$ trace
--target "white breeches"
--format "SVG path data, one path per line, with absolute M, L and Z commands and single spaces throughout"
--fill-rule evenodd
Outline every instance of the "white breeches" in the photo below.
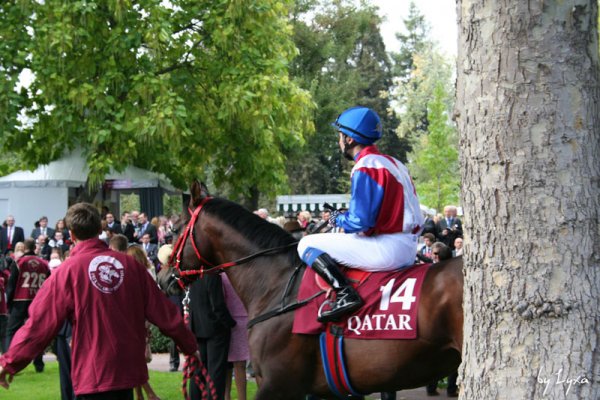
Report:
M 417 250 L 418 239 L 417 235 L 402 233 L 367 236 L 359 234 L 333 233 L 324 233 L 308 235 L 302 238 L 298 245 L 298 252 L 301 258 L 307 248 L 313 248 L 327 253 L 335 260 L 347 266 L 367 271 L 387 271 L 400 269 L 414 264 Z

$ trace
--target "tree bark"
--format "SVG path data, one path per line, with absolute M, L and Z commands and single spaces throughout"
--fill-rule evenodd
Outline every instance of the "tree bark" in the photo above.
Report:
M 462 184 L 461 202 L 465 211 L 465 280 L 464 303 L 465 317 L 461 397 L 469 399 L 600 399 L 600 233 L 598 211 L 600 207 L 600 132 L 597 13 L 597 0 L 530 1 L 518 0 L 458 0 L 459 40 L 457 66 L 457 98 L 455 116 L 459 128 Z

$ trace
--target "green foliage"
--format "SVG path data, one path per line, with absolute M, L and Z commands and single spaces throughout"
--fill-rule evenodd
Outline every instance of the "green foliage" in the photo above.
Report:
M 409 143 L 400 141 L 393 131 L 399 123 L 390 109 L 388 93 L 392 84 L 391 63 L 385 49 L 379 30 L 381 20 L 374 7 L 365 4 L 342 0 L 326 1 L 298 1 L 291 18 L 294 29 L 294 39 L 300 54 L 292 64 L 291 73 L 300 85 L 310 91 L 317 106 L 314 117 L 317 134 L 308 138 L 308 146 L 304 149 L 294 148 L 288 155 L 289 160 L 288 171 L 292 193 L 337 193 L 349 191 L 349 163 L 344 161 L 338 146 L 337 134 L 330 125 L 345 108 L 356 105 L 362 105 L 374 108 L 382 116 L 385 133 L 380 145 L 384 151 L 404 159 Z
M 140 201 L 138 193 L 132 193 L 130 194 L 120 194 L 119 198 L 120 200 L 120 207 L 121 213 L 126 212 L 124 211 L 130 212 L 134 210 L 140 210 Z
M 163 196 L 163 215 L 169 217 L 174 214 L 179 214 L 182 210 L 182 199 L 181 195 L 172 195 L 165 193 Z M 120 200 L 120 204 L 119 208 L 121 212 L 128 211 L 136 210 L 141 211 L 140 200 L 138 193 L 124 194 L 123 193 L 119 195 Z
M 183 204 L 181 195 L 173 195 L 165 194 L 163 197 L 163 214 L 168 218 L 174 214 L 180 214 L 182 211 L 182 204 Z
M 433 45 L 429 36 L 430 28 L 426 21 L 424 16 L 415 5 L 414 1 L 411 1 L 409 7 L 409 14 L 403 21 L 406 31 L 403 33 L 397 33 L 396 36 L 400 43 L 400 51 L 397 53 L 392 53 L 392 58 L 395 63 L 394 70 L 395 76 L 399 77 L 401 81 L 406 82 L 409 78 L 414 69 L 414 62 L 413 58 L 415 54 L 421 53 Z
M 288 65 L 297 52 L 291 37 L 291 28 L 287 21 L 289 1 L 269 0 L 200 2 L 192 0 L 93 1 L 22 0 L 5 2 L 0 10 L 0 117 L 3 149 L 15 152 L 24 167 L 32 168 L 60 157 L 67 150 L 81 148 L 87 159 L 92 184 L 100 182 L 111 167 L 119 171 L 131 164 L 167 175 L 178 187 L 185 188 L 192 177 L 211 178 L 219 185 L 227 185 L 234 194 L 247 195 L 251 187 L 272 195 L 286 184 L 283 150 L 303 145 L 305 135 L 312 131 L 310 95 L 288 79 Z M 31 71 L 34 78 L 29 87 L 15 91 L 23 71 Z
M 0 176 L 4 176 L 9 174 L 17 170 L 18 170 L 18 159 L 14 153 L 10 152 L 0 152 Z
M 152 353 L 168 353 L 170 344 L 171 343 L 171 339 L 162 334 L 158 328 L 154 325 L 150 325 L 151 337 L 150 341 L 150 345 Z
M 413 69 L 408 80 L 400 81 L 394 93 L 399 107 L 401 111 L 400 116 L 401 122 L 398 128 L 399 137 L 415 138 L 427 132 L 429 123 L 428 116 L 428 104 L 434 97 L 435 88 L 441 84 L 445 93 L 454 93 L 452 77 L 452 64 L 440 53 L 432 47 L 428 47 L 421 53 L 413 54 Z M 444 98 L 448 111 L 452 108 L 454 95 L 449 95 Z
M 448 95 L 441 83 L 434 88 L 434 96 L 428 105 L 429 133 L 420 137 L 414 148 L 414 152 L 411 156 L 410 170 L 413 174 L 416 187 L 421 203 L 441 211 L 446 204 L 457 204 L 460 185 L 456 131 L 448 118 L 446 102 Z
M 436 48 L 429 36 L 429 26 L 413 2 L 411 2 L 408 17 L 403 21 L 407 32 L 396 35 L 401 42 L 400 52 L 392 55 L 395 62 L 395 70 L 398 84 L 393 93 L 395 104 L 399 109 L 400 122 L 397 132 L 400 137 L 410 140 L 413 145 L 413 150 L 410 156 L 410 170 L 414 177 L 420 199 L 423 204 L 441 210 L 444 205 L 457 204 L 460 179 L 457 151 L 456 133 L 448 118 L 449 112 L 453 109 L 454 87 L 452 78 L 453 66 Z

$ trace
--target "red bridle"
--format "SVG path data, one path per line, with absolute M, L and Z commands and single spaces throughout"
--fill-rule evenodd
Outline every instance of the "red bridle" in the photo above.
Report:
M 214 265 L 205 259 L 201 254 L 194 240 L 194 227 L 205 204 L 212 198 L 210 197 L 205 197 L 195 209 L 194 211 L 188 208 L 191 217 L 184 230 L 183 234 L 179 236 L 169 260 L 169 265 L 173 265 L 180 277 L 184 277 L 198 275 L 202 277 L 207 266 L 212 267 Z M 189 237 L 191 240 L 192 246 L 197 257 L 201 264 L 200 270 L 181 270 L 181 258 L 186 242 Z M 185 290 L 185 284 L 180 278 L 178 282 L 181 288 Z

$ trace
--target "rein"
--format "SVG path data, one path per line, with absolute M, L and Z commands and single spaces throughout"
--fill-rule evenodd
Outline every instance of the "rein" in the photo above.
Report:
M 198 275 L 201 277 L 205 274 L 220 273 L 227 268 L 235 266 L 244 264 L 262 256 L 274 254 L 279 253 L 288 248 L 295 246 L 299 242 L 294 242 L 286 245 L 273 248 L 266 249 L 245 257 L 229 262 L 220 264 L 215 266 L 211 264 L 210 268 L 205 268 L 203 265 L 200 269 L 194 270 L 178 271 L 181 277 L 185 277 Z
M 235 266 L 247 263 L 259 257 L 279 253 L 287 249 L 297 245 L 297 241 L 286 245 L 263 250 L 237 260 L 215 265 L 205 259 L 201 254 L 194 240 L 194 227 L 204 206 L 212 197 L 205 197 L 195 210 L 188 209 L 190 213 L 191 217 L 183 233 L 178 239 L 174 247 L 173 252 L 169 261 L 169 265 L 173 265 L 173 260 L 175 257 L 175 264 L 174 268 L 179 276 L 177 280 L 182 289 L 186 290 L 186 285 L 183 278 L 198 276 L 202 277 L 204 274 L 215 273 L 221 273 L 226 269 Z M 256 317 L 248 322 L 247 327 L 249 329 L 256 324 L 285 313 L 290 312 L 305 305 L 313 299 L 325 292 L 324 290 L 318 292 L 306 299 L 289 304 L 286 301 L 303 265 L 302 263 L 296 267 L 286 286 L 282 297 L 280 306 Z M 201 264 L 200 269 L 181 270 L 181 257 L 187 238 L 190 238 L 196 256 Z
M 280 308 L 274 309 L 269 311 L 254 318 L 247 323 L 247 328 L 249 329 L 258 323 L 265 321 L 273 317 L 289 312 L 293 311 L 308 304 L 313 299 L 321 295 L 326 290 L 322 290 L 305 299 L 286 305 L 286 298 L 287 298 L 295 280 L 296 280 L 303 265 L 298 265 L 295 269 L 287 284 L 282 297 Z

